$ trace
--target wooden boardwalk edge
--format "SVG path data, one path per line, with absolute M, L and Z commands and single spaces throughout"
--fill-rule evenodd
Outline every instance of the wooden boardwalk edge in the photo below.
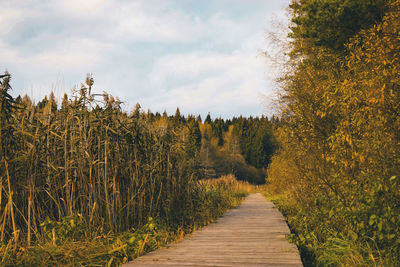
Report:
M 300 257 L 297 247 L 286 240 L 286 236 L 290 233 L 289 229 L 282 214 L 275 208 L 273 203 L 267 201 L 260 193 L 249 195 L 238 208 L 232 209 L 227 212 L 217 221 L 200 230 L 195 232 L 184 239 L 160 249 L 156 250 L 138 258 L 124 265 L 125 267 L 140 266 L 217 266 L 288 266 L 292 267 L 303 266 Z

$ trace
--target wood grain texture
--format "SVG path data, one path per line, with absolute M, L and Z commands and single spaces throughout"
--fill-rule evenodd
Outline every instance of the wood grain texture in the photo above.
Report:
M 147 254 L 136 259 L 124 265 L 125 267 L 134 266 L 219 266 L 289 266 L 287 267 L 303 266 L 296 246 L 287 242 L 285 236 L 290 233 L 289 229 L 282 215 L 274 206 L 272 202 L 267 202 L 261 194 L 250 194 L 238 208 L 230 210 L 216 222 L 194 233 L 183 240 Z

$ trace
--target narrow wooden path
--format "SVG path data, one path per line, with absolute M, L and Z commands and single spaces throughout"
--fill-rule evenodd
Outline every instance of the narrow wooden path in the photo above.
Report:
M 287 225 L 282 215 L 274 206 L 272 202 L 267 202 L 261 194 L 250 194 L 238 208 L 229 211 L 215 223 L 213 223 L 201 230 L 195 232 L 191 235 L 183 240 L 138 258 L 123 266 L 152 266 L 255 266 L 303 266 L 300 259 L 299 253 L 295 245 L 289 243 L 284 237 L 290 233 Z

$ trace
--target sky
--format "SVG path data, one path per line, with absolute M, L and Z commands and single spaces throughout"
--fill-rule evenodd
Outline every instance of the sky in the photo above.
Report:
M 0 0 L 0 73 L 7 69 L 12 75 L 12 95 L 28 95 L 37 102 L 52 91 L 60 99 L 66 91 L 69 95 L 72 88 L 85 81 L 87 73 L 92 73 L 94 80 L 93 93 L 107 92 L 123 101 L 123 109 L 129 111 L 139 102 L 143 110 L 161 113 L 165 110 L 172 115 L 178 106 L 182 114 L 199 114 L 204 118 L 209 111 L 212 117 L 254 116 L 271 115 L 272 101 L 278 86 L 273 82 L 277 75 L 263 53 L 268 48 L 268 33 L 275 31 L 275 22 L 287 20 L 284 12 L 290 0 L 76 0 L 29 0 L 7 1 Z

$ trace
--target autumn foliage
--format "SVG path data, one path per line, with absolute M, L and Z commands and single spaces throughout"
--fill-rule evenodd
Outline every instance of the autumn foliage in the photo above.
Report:
M 281 195 L 285 202 L 281 204 L 288 216 L 290 225 L 295 233 L 294 240 L 302 248 L 304 259 L 325 266 L 394 266 L 398 264 L 400 252 L 400 113 L 400 1 L 386 1 L 384 16 L 371 24 L 364 24 L 356 34 L 348 38 L 348 31 L 341 51 L 341 44 L 335 44 L 335 48 L 316 41 L 317 35 L 310 36 L 296 33 L 306 32 L 304 23 L 293 24 L 291 60 L 288 65 L 288 72 L 282 80 L 283 93 L 281 99 L 283 125 L 276 131 L 281 150 L 274 156 L 268 172 L 268 181 L 270 190 Z M 298 1 L 294 15 L 297 20 L 306 15 L 295 13 L 305 5 L 332 1 Z M 303 8 L 301 12 L 307 12 L 307 8 Z M 317 14 L 327 14 L 329 10 Z M 342 1 L 347 3 L 356 1 Z

